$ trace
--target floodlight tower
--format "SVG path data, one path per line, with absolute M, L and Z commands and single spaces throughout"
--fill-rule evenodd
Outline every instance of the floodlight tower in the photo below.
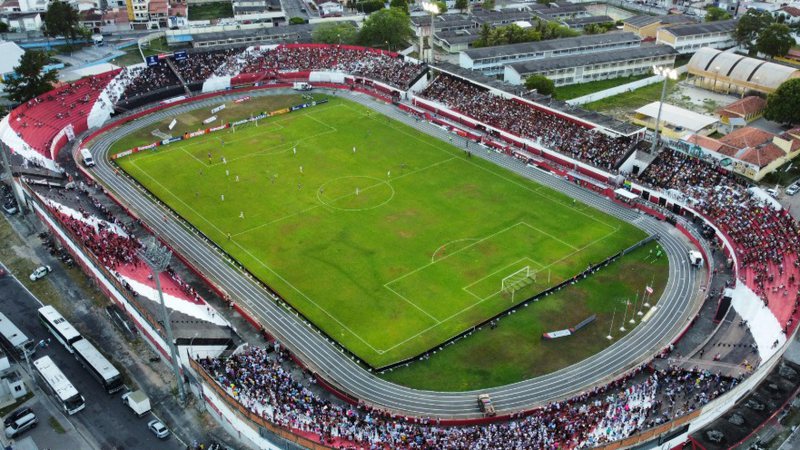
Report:
M 160 273 L 165 271 L 169 264 L 171 256 L 171 251 L 167 248 L 159 244 L 155 238 L 150 238 L 145 244 L 137 253 L 142 260 L 150 269 L 155 280 L 156 288 L 160 302 L 164 325 L 166 333 L 166 339 L 169 346 L 173 371 L 177 382 L 179 399 L 181 405 L 185 404 L 186 396 L 180 371 L 178 359 L 178 355 L 172 330 L 170 318 L 164 300 L 160 280 Z
M 432 1 L 422 1 L 422 9 L 430 13 L 431 20 L 430 35 L 430 53 L 428 62 L 431 64 L 434 62 L 433 52 L 434 46 L 433 42 L 435 31 L 435 16 L 441 13 L 438 4 Z M 423 50 L 422 44 L 420 50 Z
M 677 79 L 677 71 L 672 68 L 661 66 L 653 66 L 653 70 L 654 74 L 662 76 L 664 79 L 659 105 L 654 131 L 655 133 L 651 150 L 651 154 L 655 154 L 659 137 L 659 131 L 660 119 L 665 98 L 668 80 L 672 79 L 673 80 Z

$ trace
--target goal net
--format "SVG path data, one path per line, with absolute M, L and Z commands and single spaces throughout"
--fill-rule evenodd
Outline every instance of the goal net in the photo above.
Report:
M 515 292 L 528 286 L 536 282 L 536 278 L 535 280 L 536 275 L 535 271 L 531 271 L 530 266 L 526 266 L 503 278 L 501 284 L 501 290 L 504 294 L 511 295 L 513 301 Z

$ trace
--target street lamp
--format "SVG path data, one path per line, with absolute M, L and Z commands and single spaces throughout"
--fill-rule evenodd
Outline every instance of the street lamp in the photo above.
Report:
M 433 64 L 433 37 L 435 33 L 435 16 L 441 13 L 440 12 L 439 6 L 437 3 L 429 1 L 422 1 L 422 9 L 430 13 L 431 20 L 430 37 L 430 50 L 429 63 Z
M 156 288 L 160 302 L 166 335 L 166 339 L 170 349 L 171 359 L 173 371 L 177 382 L 179 398 L 179 402 L 181 405 L 185 404 L 186 396 L 180 371 L 177 351 L 171 325 L 171 321 L 164 300 L 160 280 L 160 273 L 164 271 L 168 267 L 171 256 L 171 251 L 157 242 L 155 238 L 150 238 L 143 244 L 145 244 L 137 253 L 143 262 L 150 268 L 156 284 Z
M 651 154 L 655 154 L 659 136 L 659 131 L 660 119 L 665 98 L 667 85 L 669 79 L 673 80 L 677 79 L 677 71 L 673 68 L 661 66 L 653 66 L 653 72 L 657 75 L 662 76 L 664 79 L 655 126 L 654 131 L 654 137 L 651 150 Z
M 711 90 L 716 91 L 718 76 L 720 69 L 719 65 L 718 67 L 717 65 L 714 70 L 715 70 L 715 75 L 713 89 Z

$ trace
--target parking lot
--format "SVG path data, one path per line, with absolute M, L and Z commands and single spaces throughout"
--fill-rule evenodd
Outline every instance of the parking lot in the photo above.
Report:
M 37 311 L 41 304 L 9 273 L 0 278 L 0 310 L 19 327 L 21 331 L 36 342 L 45 341 L 44 346 L 38 348 L 32 360 L 46 355 L 52 358 L 65 375 L 86 400 L 86 408 L 72 416 L 65 416 L 52 398 L 37 388 L 35 397 L 28 402 L 40 421 L 39 426 L 19 437 L 31 436 L 40 448 L 63 449 L 72 448 L 119 449 L 183 449 L 187 446 L 174 434 L 162 441 L 147 429 L 147 422 L 153 418 L 152 413 L 138 419 L 130 409 L 122 404 L 119 393 L 109 396 L 102 387 L 63 346 L 53 339 L 47 345 L 47 339 L 52 337 L 37 319 Z M 28 367 L 22 367 L 30 374 Z M 154 406 L 159 399 L 153 399 Z M 29 388 L 35 383 L 28 382 Z

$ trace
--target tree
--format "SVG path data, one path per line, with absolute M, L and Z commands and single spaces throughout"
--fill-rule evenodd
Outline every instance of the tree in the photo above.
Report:
M 495 0 L 484 0 L 482 3 L 482 8 L 485 10 L 493 10 L 495 7 Z
M 46 54 L 40 51 L 32 50 L 28 50 L 22 55 L 19 65 L 14 68 L 14 75 L 8 77 L 4 80 L 5 84 L 5 90 L 9 98 L 13 101 L 22 103 L 38 96 L 52 90 L 57 80 L 57 75 L 56 71 L 51 71 L 43 72 L 43 67 L 49 62 Z
M 402 10 L 407 14 L 410 14 L 408 2 L 405 0 L 391 0 L 390 5 L 390 7 L 394 8 L 398 8 Z
M 778 56 L 782 56 L 786 55 L 795 43 L 788 26 L 784 24 L 773 23 L 763 30 L 757 38 L 756 47 L 758 51 L 767 55 L 771 58 Z
M 364 1 L 356 3 L 356 9 L 360 12 L 367 14 L 384 9 L 385 6 L 383 1 L 379 0 L 368 0 Z
M 326 22 L 318 25 L 312 32 L 312 40 L 316 43 L 339 44 L 352 44 L 356 43 L 358 36 L 358 32 L 356 26 L 350 22 Z
M 535 74 L 528 77 L 525 81 L 525 87 L 529 90 L 536 90 L 538 94 L 547 95 L 552 95 L 555 91 L 555 85 L 553 81 L 542 75 Z
M 752 52 L 756 50 L 755 41 L 761 31 L 765 29 L 774 22 L 773 16 L 769 12 L 763 11 L 758 11 L 754 9 L 748 9 L 746 13 L 741 16 L 734 31 L 733 36 L 737 43 L 745 47 Z
M 376 47 L 387 47 L 393 49 L 399 48 L 407 43 L 412 38 L 413 34 L 410 24 L 410 17 L 397 8 L 390 8 L 388 9 L 382 9 L 368 16 L 364 22 L 362 27 L 359 33 L 358 40 L 362 45 Z
M 443 14 L 447 12 L 448 10 L 448 8 L 446 2 L 442 1 L 437 1 L 436 3 L 438 7 L 439 14 Z
M 306 19 L 305 19 L 301 17 L 291 17 L 289 20 L 289 25 L 294 25 L 305 24 L 307 23 Z
M 721 8 L 714 6 L 707 6 L 706 11 L 705 22 L 712 22 L 716 21 L 727 20 L 731 18 L 731 15 L 725 10 Z
M 9 32 L 9 26 L 7 23 L 0 21 L 0 33 L 4 33 Z
M 794 78 L 786 81 L 781 84 L 776 91 L 768 95 L 766 109 L 765 107 L 764 117 L 770 120 L 789 125 L 800 124 L 800 110 L 797 106 L 800 102 L 800 78 Z
M 455 8 L 459 10 L 463 13 L 464 11 L 468 9 L 469 5 L 469 0 L 456 0 L 455 3 Z
M 46 36 L 51 37 L 61 36 L 69 43 L 85 33 L 80 24 L 80 17 L 78 11 L 69 4 L 65 3 L 60 0 L 54 0 L 49 6 L 43 18 L 42 27 Z
M 552 1 L 553 0 L 536 0 L 536 2 L 540 4 L 547 5 L 549 6 Z

